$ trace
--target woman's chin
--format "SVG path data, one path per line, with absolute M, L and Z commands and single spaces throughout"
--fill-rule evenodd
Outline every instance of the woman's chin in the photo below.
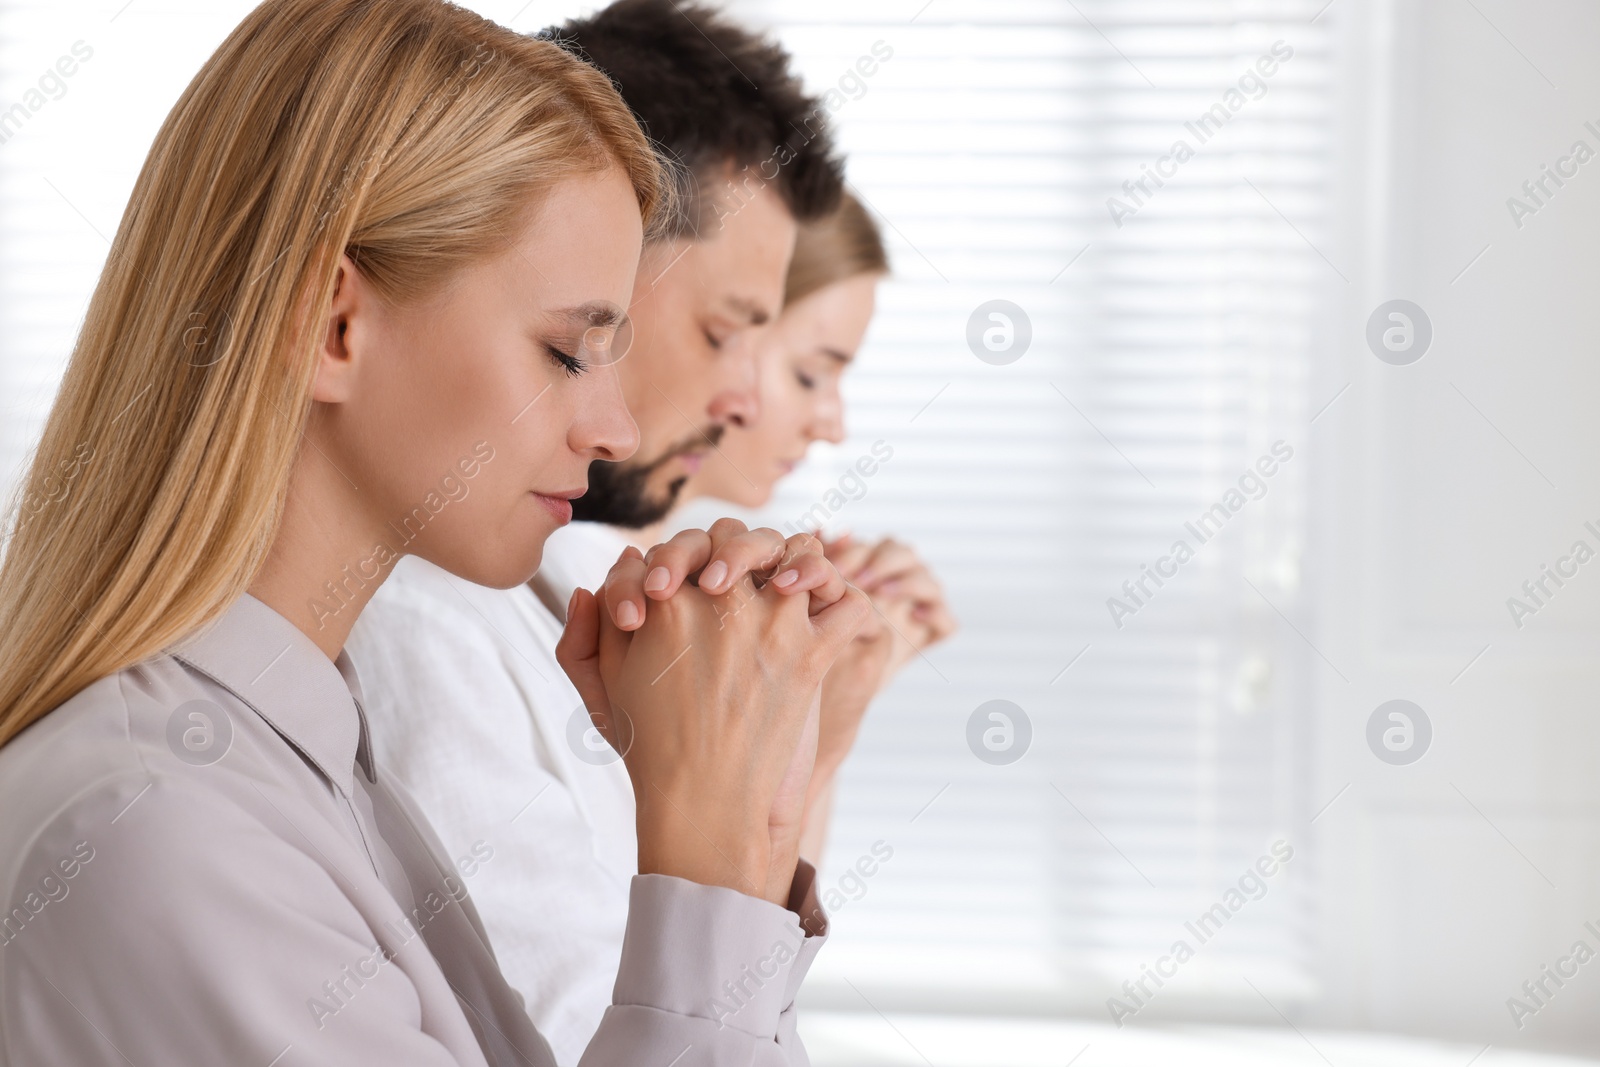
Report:
M 430 553 L 425 557 L 430 562 L 457 577 L 481 586 L 498 589 L 508 589 L 528 582 L 540 567 L 549 530 L 541 530 L 536 538 L 523 538 L 513 545 L 509 540 L 501 540 L 491 545 L 484 539 L 457 552 L 442 551 Z
M 764 486 L 753 488 L 746 486 L 743 498 L 734 501 L 741 506 L 750 509 L 758 509 L 764 507 L 772 501 L 777 483 L 770 483 Z
M 514 560 L 498 561 L 486 567 L 477 575 L 462 575 L 477 584 L 491 588 L 506 589 L 527 583 L 537 572 L 542 562 L 543 547 L 542 542 L 537 551 Z

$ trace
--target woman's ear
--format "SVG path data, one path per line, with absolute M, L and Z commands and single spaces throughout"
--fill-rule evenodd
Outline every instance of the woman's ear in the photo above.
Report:
M 341 255 L 332 298 L 326 312 L 324 331 L 317 350 L 317 372 L 312 393 L 313 401 L 328 403 L 345 403 L 353 395 L 357 376 L 361 368 L 363 351 L 372 335 L 370 320 L 376 309 L 376 301 L 366 280 L 348 255 Z

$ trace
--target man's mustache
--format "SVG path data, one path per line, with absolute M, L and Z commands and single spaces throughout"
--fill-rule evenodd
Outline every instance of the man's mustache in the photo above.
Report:
M 646 470 L 652 472 L 676 458 L 709 448 L 716 449 L 728 427 L 719 424 L 707 428 L 684 440 L 647 466 Z

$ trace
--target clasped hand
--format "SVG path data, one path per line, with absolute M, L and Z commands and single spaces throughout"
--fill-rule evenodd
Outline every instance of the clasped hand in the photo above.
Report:
M 847 584 L 815 538 L 805 533 L 790 538 L 724 518 L 707 531 L 685 531 L 647 553 L 626 549 L 599 592 L 575 591 L 557 655 L 601 733 L 621 752 L 636 795 L 640 873 L 668 874 L 786 904 L 797 860 L 806 797 L 816 753 L 820 686 L 830 667 L 866 621 L 871 609 L 864 595 Z

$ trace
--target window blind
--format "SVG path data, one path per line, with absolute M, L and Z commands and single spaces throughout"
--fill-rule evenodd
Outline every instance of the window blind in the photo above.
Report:
M 849 156 L 850 180 L 884 225 L 896 270 L 847 391 L 850 440 L 817 450 L 762 517 L 782 527 L 810 514 L 835 530 L 894 534 L 912 542 L 937 566 L 964 625 L 959 636 L 913 664 L 874 708 L 844 775 L 823 880 L 836 893 L 838 932 L 806 988 L 813 1001 L 842 1006 L 1108 1012 L 1107 997 L 1152 1015 L 1196 1001 L 1282 1004 L 1311 990 L 1309 888 L 1314 870 L 1301 768 L 1307 709 L 1298 569 L 1306 534 L 1307 363 L 1322 290 L 1337 274 L 1318 250 L 1329 233 L 1332 40 L 1322 2 L 950 0 L 862 5 L 841 0 L 740 0 L 731 10 L 773 29 L 833 114 Z M 1033 734 L 1025 755 L 1008 765 L 983 762 L 968 741 L 974 712 L 995 699 L 1021 707 Z M 998 299 L 1023 309 L 1032 340 L 1015 361 L 969 343 L 974 311 Z M 1249 892 L 1236 912 L 1228 892 L 1280 840 L 1294 855 Z M 870 479 L 846 473 L 878 441 L 894 451 Z M 1157 966 L 1176 973 L 1134 1000 L 1123 987 Z M 1160 964 L 1184 940 L 1194 957 Z M 1170 558 L 1179 540 L 1194 550 L 1182 564 Z M 1176 571 L 1158 586 L 1145 568 Z

